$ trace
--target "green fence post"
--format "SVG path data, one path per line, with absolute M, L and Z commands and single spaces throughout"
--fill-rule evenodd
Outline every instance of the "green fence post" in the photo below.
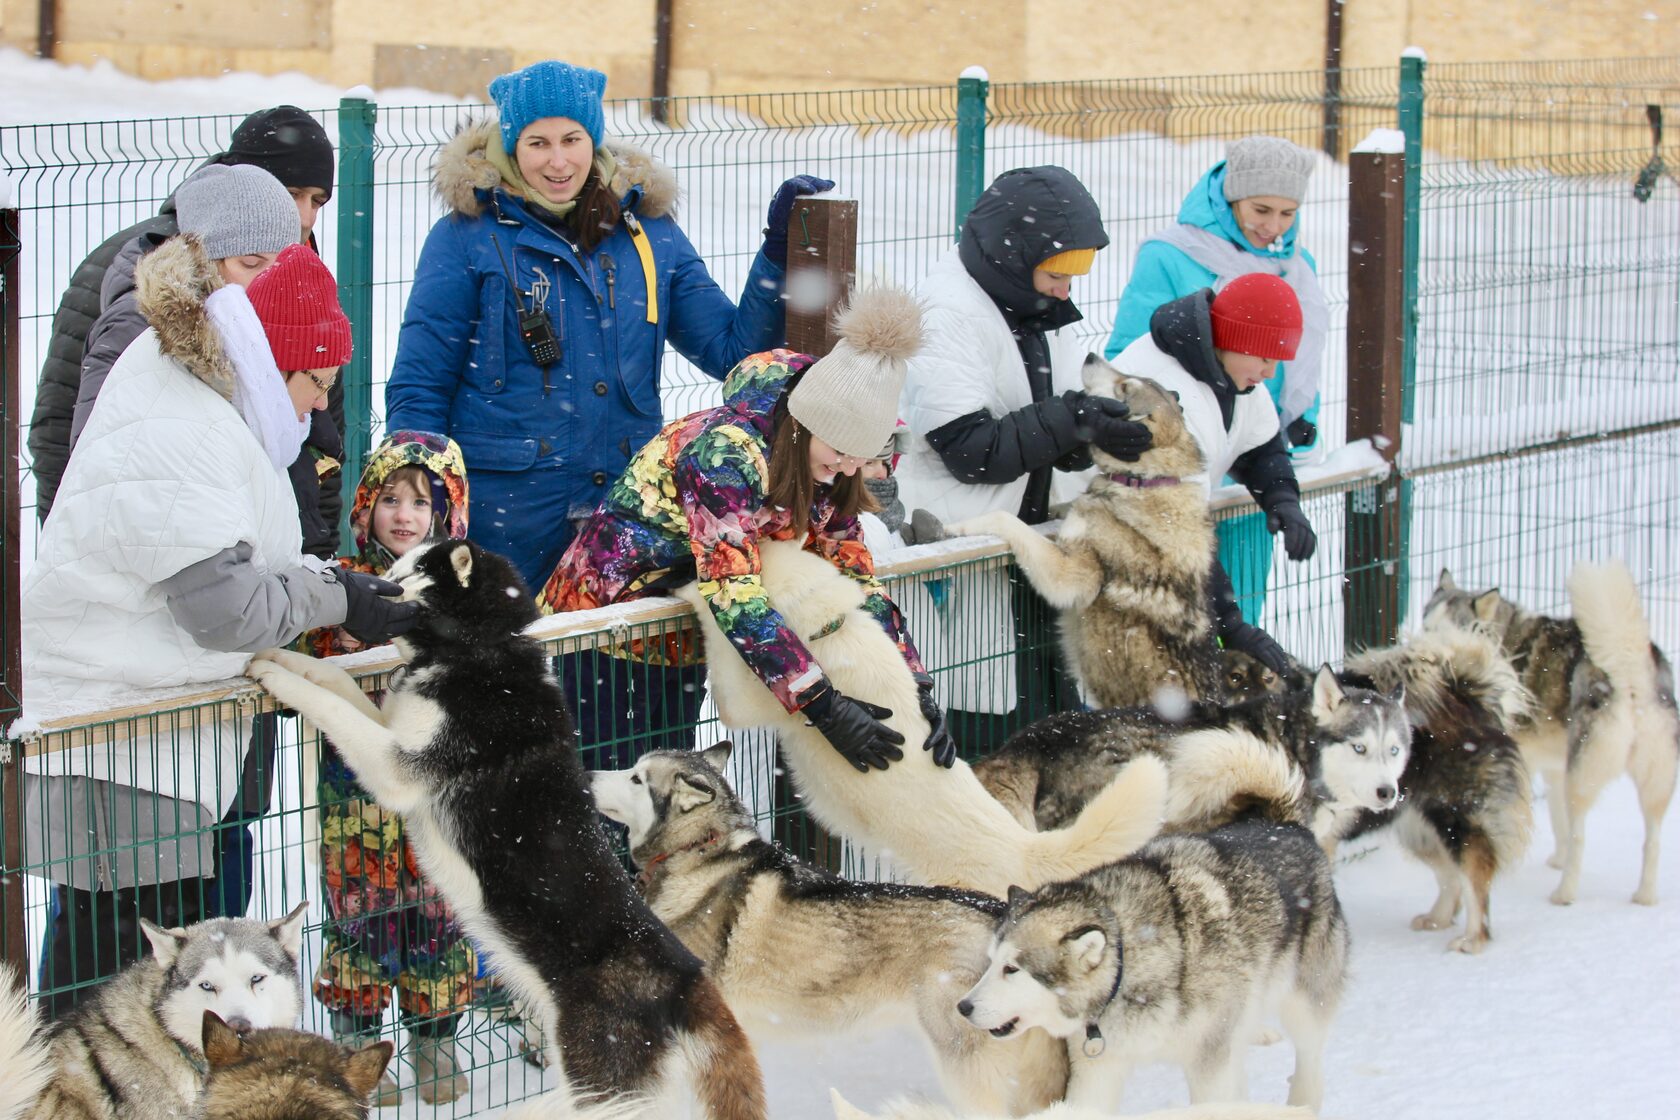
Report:
M 1404 171 L 1403 292 L 1401 345 L 1401 416 L 1405 424 L 1414 424 L 1417 356 L 1421 177 L 1425 100 L 1424 79 L 1427 59 L 1420 48 L 1407 48 L 1401 55 L 1398 123 L 1404 137 Z M 1398 620 L 1405 620 L 1409 604 L 1409 571 L 1413 482 L 1404 473 L 1404 462 L 1397 462 L 1399 508 L 1397 514 Z
M 374 236 L 374 168 L 376 105 L 369 97 L 348 95 L 339 102 L 339 138 L 337 279 L 340 302 L 352 325 L 353 351 L 351 361 L 340 373 L 344 385 L 345 445 L 341 483 L 343 501 L 339 529 L 341 544 L 347 548 L 351 541 L 349 514 L 370 447 L 373 319 L 372 300 Z
M 957 156 L 955 191 L 956 234 L 960 236 L 963 221 L 985 188 L 985 136 L 989 79 L 984 68 L 976 66 L 966 69 L 958 79 L 957 130 Z

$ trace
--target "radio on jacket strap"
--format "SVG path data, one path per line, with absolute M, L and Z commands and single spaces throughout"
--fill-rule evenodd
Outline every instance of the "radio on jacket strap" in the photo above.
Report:
M 543 389 L 545 396 L 550 392 L 549 368 L 559 362 L 562 356 L 561 340 L 544 305 L 552 283 L 540 269 L 534 269 L 536 276 L 529 294 L 531 302 L 529 308 L 498 240 L 492 232 L 491 237 L 509 284 L 518 314 L 520 336 L 533 362 L 543 370 Z

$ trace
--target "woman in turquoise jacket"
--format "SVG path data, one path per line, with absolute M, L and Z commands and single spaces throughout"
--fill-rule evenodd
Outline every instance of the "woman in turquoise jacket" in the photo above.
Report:
M 796 196 L 826 189 L 834 184 L 802 176 L 784 183 L 772 202 L 764 246 L 751 265 L 738 305 L 722 291 L 672 215 L 677 191 L 671 171 L 637 150 L 603 139 L 605 74 L 550 60 L 498 78 L 489 85 L 498 117 L 463 130 L 441 152 L 435 172 L 437 190 L 452 212 L 435 224 L 421 252 L 387 391 L 387 428 L 435 431 L 456 440 L 468 466 L 475 540 L 509 557 L 532 588 L 541 586 L 574 534 L 574 524 L 591 513 L 634 454 L 661 429 L 661 367 L 667 342 L 711 377 L 722 379 L 743 357 L 780 345 L 785 330 L 782 300 L 787 219 Z
M 1279 366 L 1278 375 L 1265 383 L 1275 402 L 1286 441 L 1296 456 L 1316 448 L 1320 379 L 1329 315 L 1316 275 L 1316 262 L 1297 242 L 1296 215 L 1315 161 L 1314 154 L 1277 137 L 1253 136 L 1230 143 L 1226 159 L 1208 170 L 1186 196 L 1174 225 L 1154 234 L 1139 247 L 1132 273 L 1122 296 L 1105 356 L 1112 360 L 1132 342 L 1150 331 L 1150 318 L 1161 305 L 1207 288 L 1218 290 L 1237 276 L 1261 271 L 1282 277 L 1297 294 L 1305 327 L 1296 359 Z M 1218 526 L 1221 559 L 1230 575 L 1246 621 L 1256 625 L 1263 606 L 1272 548 L 1266 516 L 1258 513 L 1224 520 Z

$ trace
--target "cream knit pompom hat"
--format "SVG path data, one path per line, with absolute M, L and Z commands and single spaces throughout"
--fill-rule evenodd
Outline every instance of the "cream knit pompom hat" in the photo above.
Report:
M 816 437 L 843 454 L 863 458 L 877 456 L 897 423 L 899 398 L 906 378 L 907 360 L 919 350 L 923 340 L 922 309 L 914 297 L 900 287 L 880 286 L 855 293 L 848 307 L 837 316 L 835 325 L 840 338 L 832 351 L 808 368 L 788 396 L 788 412 Z

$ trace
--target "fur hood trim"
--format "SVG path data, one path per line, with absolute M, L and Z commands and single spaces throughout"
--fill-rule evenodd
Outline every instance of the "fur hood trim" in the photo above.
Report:
M 501 183 L 500 174 L 484 155 L 489 140 L 501 134 L 495 115 L 466 125 L 439 150 L 434 173 L 434 187 L 442 201 L 453 210 L 471 218 L 482 214 L 485 205 L 478 192 L 495 190 Z M 674 216 L 678 197 L 676 178 L 670 168 L 641 149 L 606 138 L 601 145 L 611 152 L 618 164 L 610 187 L 620 199 L 638 187 L 642 193 L 634 211 L 644 219 Z
M 211 322 L 205 303 L 210 294 L 226 285 L 195 234 L 178 234 L 141 259 L 135 270 L 138 308 L 156 334 L 160 353 L 182 367 L 231 403 L 236 375 L 220 337 Z

